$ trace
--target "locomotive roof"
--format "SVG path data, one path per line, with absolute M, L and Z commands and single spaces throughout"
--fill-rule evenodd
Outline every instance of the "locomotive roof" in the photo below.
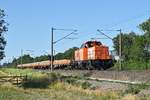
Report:
M 98 43 L 103 44 L 99 41 L 88 41 L 86 43 L 85 41 L 85 45 L 87 43 Z
M 88 41 L 84 43 L 81 45 L 81 48 L 93 47 L 93 43 L 95 45 L 99 45 L 99 46 L 103 44 L 99 41 Z

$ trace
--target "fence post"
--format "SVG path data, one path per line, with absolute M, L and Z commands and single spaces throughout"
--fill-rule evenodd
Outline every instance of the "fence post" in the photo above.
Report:
M 26 82 L 27 80 L 27 75 L 26 73 L 25 80 Z
M 17 87 L 18 85 L 18 76 L 16 76 L 17 78 Z

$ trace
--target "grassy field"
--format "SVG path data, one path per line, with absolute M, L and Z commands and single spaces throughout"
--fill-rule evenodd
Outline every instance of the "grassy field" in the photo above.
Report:
M 9 74 L 14 75 L 25 74 L 29 75 L 30 80 L 24 85 L 21 85 L 18 87 L 9 83 L 8 82 L 0 85 L 0 100 L 150 100 L 150 97 L 147 96 L 143 98 L 144 97 L 141 98 L 140 96 L 136 95 L 137 88 L 132 87 L 128 89 L 129 90 L 125 92 L 127 93 L 123 93 L 119 91 L 104 91 L 98 90 L 96 89 L 92 90 L 88 88 L 85 89 L 81 86 L 87 84 L 80 84 L 76 83 L 75 85 L 70 82 L 73 82 L 71 78 L 70 81 L 68 78 L 66 83 L 66 81 L 59 80 L 63 77 L 61 75 L 52 73 L 51 74 L 47 74 L 42 72 L 37 72 L 33 70 L 29 69 L 21 70 L 23 69 L 18 69 L 2 68 L 4 69 L 0 69 L 0 75 L 7 75 Z M 68 81 L 68 79 L 69 80 L 69 84 Z M 139 86 L 138 89 L 140 89 Z

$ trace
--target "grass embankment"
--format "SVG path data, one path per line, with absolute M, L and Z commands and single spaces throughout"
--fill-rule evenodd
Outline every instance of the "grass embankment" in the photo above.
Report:
M 50 87 L 46 89 L 34 89 L 32 88 L 28 89 L 24 89 L 16 87 L 6 86 L 0 86 L 0 95 L 1 93 L 0 99 L 5 100 L 28 100 L 26 99 L 31 100 L 111 100 L 115 100 L 119 98 L 117 93 L 109 93 L 109 94 L 98 91 L 84 90 L 84 89 L 63 83 L 57 83 L 53 85 L 48 86 Z
M 75 77 L 65 77 L 60 75 L 60 74 L 51 73 L 45 74 L 47 73 L 37 72 L 36 71 L 29 69 L 23 69 L 25 70 L 19 69 L 0 69 L 0 74 L 6 74 L 17 75 L 22 74 L 26 75 L 26 73 L 29 77 L 28 81 L 22 84 L 21 87 L 17 87 L 13 85 L 9 84 L 6 84 L 0 85 L 0 100 L 136 100 L 140 99 L 136 96 L 135 96 L 138 91 L 139 93 L 139 87 L 138 90 L 134 88 L 128 88 L 130 89 L 125 92 L 127 93 L 116 92 L 112 91 L 106 92 L 99 90 L 96 89 L 92 90 L 90 88 L 90 84 L 86 83 L 88 82 L 82 81 L 83 82 L 78 81 L 79 78 L 76 79 Z M 149 100 L 148 98 L 147 96 L 147 100 Z M 146 98 L 143 99 L 146 100 Z
M 114 100 L 115 100 L 119 97 L 117 93 L 111 92 L 108 94 L 95 90 L 84 89 L 82 88 L 87 88 L 88 84 L 85 82 L 81 83 L 74 79 L 76 78 L 70 78 L 72 77 L 67 78 L 58 74 L 52 73 L 48 74 L 39 72 L 35 72 L 34 70 L 28 69 L 23 70 L 19 69 L 1 69 L 2 73 L 7 73 L 11 75 L 28 74 L 29 76 L 29 80 L 25 83 L 23 83 L 21 87 L 17 87 L 10 84 L 0 85 L 0 100 L 10 100 L 8 99 L 15 100 L 38 100 L 100 100 L 98 99 L 105 100 L 109 100 L 110 98 Z

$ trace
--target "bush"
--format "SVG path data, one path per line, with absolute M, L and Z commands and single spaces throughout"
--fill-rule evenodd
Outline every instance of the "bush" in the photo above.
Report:
M 46 75 L 45 77 L 33 77 L 29 79 L 28 79 L 24 82 L 22 84 L 23 87 L 26 88 L 47 88 L 49 84 L 50 84 L 49 79 Z
M 92 85 L 88 82 L 83 82 L 82 84 L 81 82 L 81 86 L 83 89 L 87 89 Z
M 69 77 L 69 78 L 64 79 L 64 81 L 68 83 L 73 85 L 77 85 L 77 80 L 74 78 Z
M 92 71 L 89 72 L 85 73 L 84 72 L 83 77 L 90 77 L 92 75 Z
M 137 85 L 129 85 L 129 88 L 124 92 L 126 93 L 130 94 L 128 93 L 134 94 L 138 94 L 142 89 L 146 89 L 146 88 L 150 86 L 148 85 L 144 84 L 141 84 Z
M 137 94 L 141 91 L 140 90 L 138 87 L 130 86 L 129 87 L 125 92 L 126 93 L 131 94 L 129 93 L 133 94 Z
M 33 76 L 26 80 L 22 85 L 24 88 L 47 88 L 49 85 L 54 83 L 59 80 L 60 76 L 61 75 L 53 73 L 50 73 L 46 74 L 42 74 L 38 76 Z

